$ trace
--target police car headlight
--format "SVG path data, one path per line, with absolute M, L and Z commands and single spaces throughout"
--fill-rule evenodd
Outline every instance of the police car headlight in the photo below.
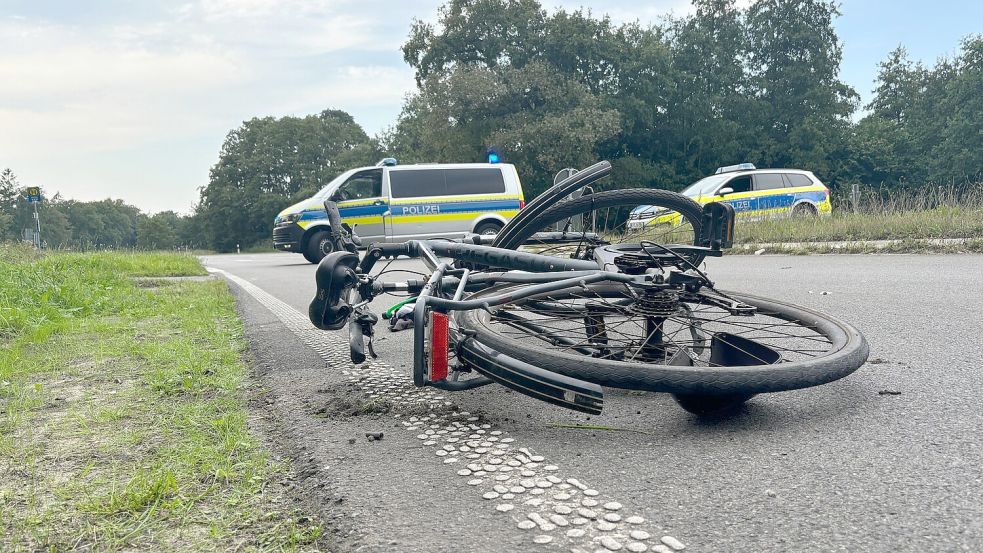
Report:
M 280 222 L 291 223 L 295 222 L 300 219 L 301 215 L 300 213 L 294 213 L 283 216 Z
M 630 214 L 629 219 L 646 219 L 658 217 L 671 213 L 671 210 L 663 208 L 656 208 L 654 209 Z

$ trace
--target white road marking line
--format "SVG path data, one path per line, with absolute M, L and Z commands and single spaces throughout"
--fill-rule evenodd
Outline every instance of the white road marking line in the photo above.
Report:
M 356 367 L 350 362 L 348 339 L 335 332 L 325 332 L 314 327 L 307 317 L 288 304 L 248 281 L 220 269 L 208 268 L 209 272 L 220 274 L 241 288 L 280 319 L 287 328 L 333 366 L 343 367 L 342 373 L 369 397 L 384 399 L 398 405 L 424 405 L 429 411 L 442 410 L 425 415 L 411 416 L 402 422 L 403 428 L 413 433 L 427 447 L 433 448 L 436 456 L 457 470 L 447 474 L 469 479 L 466 483 L 478 489 L 482 497 L 495 505 L 495 511 L 510 517 L 515 528 L 525 531 L 536 530 L 530 541 L 544 545 L 556 540 L 564 542 L 575 553 L 588 551 L 588 547 L 616 550 L 626 547 L 631 551 L 645 551 L 650 545 L 655 551 L 667 545 L 680 550 L 686 545 L 671 536 L 662 536 L 661 543 L 652 539 L 652 535 L 638 527 L 645 519 L 636 515 L 625 517 L 612 513 L 624 507 L 611 499 L 602 505 L 609 513 L 602 516 L 588 507 L 600 506 L 599 493 L 577 479 L 558 477 L 559 467 L 553 464 L 544 465 L 545 459 L 518 444 L 504 432 L 465 411 L 445 412 L 453 404 L 434 388 L 415 388 L 409 376 L 378 360 L 373 360 Z M 466 463 L 468 468 L 457 468 Z

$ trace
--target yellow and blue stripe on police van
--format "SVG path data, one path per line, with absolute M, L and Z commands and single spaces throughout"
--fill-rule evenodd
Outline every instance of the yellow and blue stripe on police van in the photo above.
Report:
M 522 198 L 517 195 L 495 194 L 485 196 L 469 195 L 464 198 L 460 196 L 437 196 L 433 197 L 400 199 L 387 203 L 379 198 L 338 202 L 339 213 L 343 221 L 351 225 L 359 224 L 363 225 L 383 223 L 387 213 L 391 224 L 457 221 L 469 221 L 482 214 L 494 213 L 506 219 L 515 216 L 521 207 Z M 326 219 L 326 213 L 322 205 L 315 203 L 311 207 L 302 212 L 296 224 L 305 230 L 315 223 L 323 223 Z
M 507 219 L 517 214 L 521 206 L 521 197 L 517 195 L 496 194 L 492 195 L 469 195 L 464 198 L 460 196 L 436 196 L 423 199 L 407 199 L 393 200 L 390 208 L 393 224 L 406 223 L 418 223 L 473 220 L 478 214 L 495 213 Z

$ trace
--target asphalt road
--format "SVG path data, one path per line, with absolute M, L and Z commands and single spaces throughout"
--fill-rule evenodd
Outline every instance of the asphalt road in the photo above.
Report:
M 708 271 L 720 286 L 816 308 L 856 325 L 871 343 L 871 361 L 850 377 L 818 388 L 757 396 L 736 417 L 707 423 L 679 409 L 668 395 L 606 391 L 604 415 L 589 417 L 546 405 L 494 386 L 447 396 L 458 408 L 478 415 L 570 474 L 624 505 L 623 513 L 641 516 L 653 538 L 645 542 L 649 550 L 658 550 L 658 536 L 669 534 L 687 544 L 687 551 L 983 551 L 983 338 L 983 256 L 880 255 L 872 256 L 765 256 L 729 256 L 708 261 Z M 445 551 L 598 550 L 604 543 L 559 539 L 537 546 L 515 523 L 523 517 L 497 511 L 449 468 L 419 445 L 413 434 L 397 431 L 400 421 L 390 414 L 368 419 L 340 414 L 317 417 L 318 401 L 336 401 L 341 395 L 318 396 L 326 389 L 343 390 L 342 363 L 326 363 L 237 284 L 233 283 L 261 371 L 285 427 L 283 440 L 294 441 L 323 480 L 310 491 L 334 498 L 339 547 L 364 550 Z M 313 291 L 313 266 L 294 254 L 207 256 L 204 263 L 247 281 L 304 314 Z M 380 328 L 379 354 L 392 366 L 409 372 L 410 332 L 391 334 Z M 367 443 L 360 433 L 373 424 L 393 429 L 381 443 Z M 600 425 L 625 431 L 556 428 L 568 423 Z M 376 300 L 376 313 L 396 300 Z M 393 267 L 415 269 L 419 265 L 404 260 Z

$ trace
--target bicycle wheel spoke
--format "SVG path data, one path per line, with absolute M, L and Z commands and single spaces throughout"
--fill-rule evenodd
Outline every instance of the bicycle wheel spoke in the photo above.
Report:
M 499 316 L 492 315 L 490 322 L 501 327 L 501 333 L 520 340 L 534 339 L 544 347 L 598 358 L 660 364 L 685 364 L 708 367 L 720 366 L 710 355 L 718 346 L 728 348 L 753 363 L 767 364 L 769 360 L 743 346 L 748 340 L 775 353 L 780 363 L 827 354 L 832 346 L 831 340 L 799 320 L 761 311 L 750 316 L 734 314 L 701 296 L 688 296 L 679 302 L 672 312 L 657 316 L 647 314 L 637 306 L 639 291 L 626 285 L 569 288 L 516 302 Z

